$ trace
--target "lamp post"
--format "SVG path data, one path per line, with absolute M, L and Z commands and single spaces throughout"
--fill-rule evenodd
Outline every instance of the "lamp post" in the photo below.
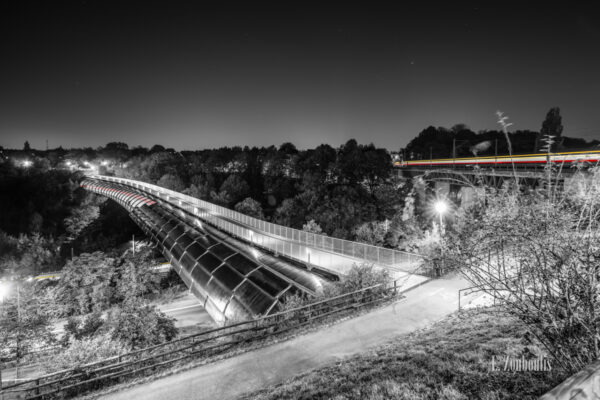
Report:
M 21 354 L 20 352 L 21 324 L 21 316 L 20 299 L 19 280 L 15 280 L 15 285 L 17 304 L 16 303 L 17 309 L 17 325 L 16 348 L 16 379 L 20 378 L 19 377 L 19 363 Z M 0 303 L 3 303 L 5 298 L 8 298 L 9 293 L 11 288 L 10 281 L 0 282 Z M 1 381 L 1 375 L 0 378 Z
M 445 201 L 441 200 L 437 200 L 434 204 L 434 210 L 438 213 L 439 217 L 440 231 L 440 246 L 441 262 L 442 264 L 440 270 L 444 270 L 444 257 L 443 250 L 444 252 L 443 243 L 444 229 L 443 220 L 443 216 L 448 210 L 448 205 Z M 442 272 L 438 271 L 438 276 L 440 276 Z
M 442 200 L 439 200 L 435 202 L 434 207 L 435 211 L 438 213 L 439 217 L 440 230 L 440 234 L 443 235 L 444 230 L 443 221 L 443 214 L 447 212 L 448 208 L 448 206 L 446 202 Z

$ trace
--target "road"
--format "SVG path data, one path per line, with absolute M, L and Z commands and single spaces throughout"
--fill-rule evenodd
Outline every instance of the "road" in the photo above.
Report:
M 281 382 L 301 373 L 335 362 L 386 342 L 397 336 L 425 327 L 432 323 L 457 310 L 458 300 L 458 290 L 470 286 L 461 278 L 454 278 L 434 280 L 410 291 L 405 299 L 365 314 L 299 337 L 214 363 L 194 368 L 190 370 L 102 396 L 103 399 L 118 400 L 142 399 L 147 400 L 173 399 L 184 400 L 219 399 L 223 400 L 234 399 L 242 394 Z
M 174 301 L 164 304 L 157 305 L 157 307 L 167 315 L 176 319 L 175 326 L 180 329 L 180 334 L 185 335 L 202 330 L 215 327 L 215 323 L 199 302 L 197 298 L 191 294 L 187 293 L 183 296 Z

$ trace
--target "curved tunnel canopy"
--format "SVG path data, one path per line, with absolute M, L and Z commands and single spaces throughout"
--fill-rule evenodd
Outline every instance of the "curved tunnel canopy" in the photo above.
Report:
M 83 188 L 116 200 L 127 209 L 134 220 L 148 236 L 152 238 L 171 263 L 189 289 L 202 303 L 209 315 L 218 322 L 246 319 L 258 315 L 266 315 L 277 309 L 277 305 L 285 294 L 301 292 L 313 294 L 321 287 L 321 279 L 309 272 L 285 263 L 278 259 L 251 250 L 249 246 L 209 226 L 194 224 L 195 217 L 180 211 L 174 211 L 172 206 L 163 206 L 163 201 L 148 194 L 120 184 L 93 179 L 86 179 L 80 184 Z

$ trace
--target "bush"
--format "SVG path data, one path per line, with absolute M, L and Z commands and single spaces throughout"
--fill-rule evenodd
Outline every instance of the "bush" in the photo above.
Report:
M 376 285 L 389 283 L 391 280 L 389 273 L 385 270 L 374 268 L 374 265 L 364 263 L 359 265 L 354 265 L 346 276 L 345 276 L 339 281 L 325 286 L 324 288 L 322 297 L 326 298 L 353 292 L 362 289 Z
M 174 324 L 174 318 L 168 317 L 154 306 L 143 304 L 138 301 L 130 301 L 119 307 L 115 307 L 109 311 L 105 327 L 108 331 L 113 339 L 121 342 L 135 349 L 142 348 L 172 340 L 177 336 L 178 332 Z
M 76 368 L 93 362 L 111 357 L 127 352 L 129 348 L 121 342 L 110 337 L 110 335 L 105 334 L 99 336 L 77 340 L 72 340 L 66 350 L 54 355 L 43 364 L 44 370 L 48 373 L 61 370 Z
M 65 330 L 65 335 L 62 341 L 68 343 L 71 338 L 78 340 L 95 336 L 100 330 L 104 324 L 102 317 L 100 312 L 94 312 L 84 317 L 79 319 L 76 317 L 70 317 L 67 321 L 67 323 L 64 328 Z
M 380 284 L 384 285 L 390 283 L 391 279 L 389 273 L 385 270 L 375 269 L 371 264 L 362 264 L 353 266 L 348 274 L 339 281 L 324 285 L 323 291 L 315 297 L 309 297 L 298 294 L 293 294 L 286 296 L 284 303 L 280 306 L 280 311 L 286 311 L 316 302 L 322 300 L 349 293 L 362 289 Z M 381 293 L 383 288 L 374 290 L 375 293 Z M 294 315 L 290 315 L 289 318 L 294 318 Z

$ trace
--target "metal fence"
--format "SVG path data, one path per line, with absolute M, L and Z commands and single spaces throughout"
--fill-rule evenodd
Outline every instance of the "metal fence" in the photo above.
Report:
M 277 254 L 282 254 L 306 263 L 327 268 L 330 264 L 336 266 L 341 263 L 348 264 L 349 259 L 359 262 L 366 262 L 389 268 L 396 271 L 412 271 L 421 264 L 424 257 L 416 254 L 335 238 L 324 235 L 307 232 L 257 219 L 224 207 L 155 185 L 138 181 L 122 178 L 97 175 L 91 175 L 92 178 L 113 182 L 129 186 L 156 196 L 196 216 L 200 219 L 210 223 L 231 234 L 239 237 L 270 250 Z M 315 252 L 310 249 L 316 249 L 321 251 Z
M 155 372 L 165 367 L 194 359 L 215 357 L 246 343 L 258 341 L 285 333 L 303 326 L 309 325 L 330 317 L 337 317 L 351 313 L 361 308 L 373 306 L 395 298 L 404 291 L 412 289 L 403 290 L 396 280 L 388 284 L 380 284 L 260 318 L 241 322 L 192 335 L 161 344 L 102 360 L 75 368 L 61 371 L 5 387 L 0 389 L 0 397 L 4 400 L 21 399 L 62 398 L 75 396 L 119 382 L 123 378 Z

